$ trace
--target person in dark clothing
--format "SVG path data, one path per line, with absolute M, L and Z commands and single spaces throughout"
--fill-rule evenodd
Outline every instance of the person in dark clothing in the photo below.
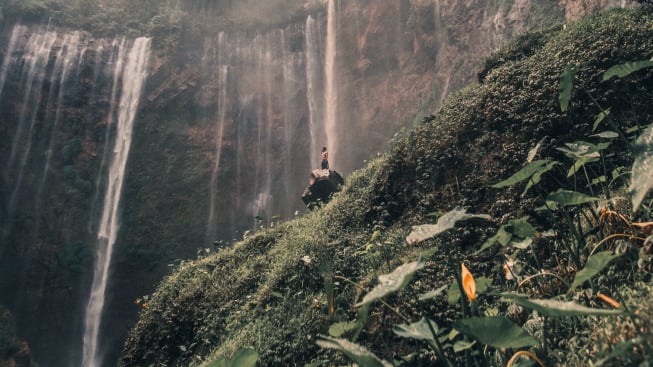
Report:
M 329 169 L 328 155 L 327 148 L 325 147 L 323 147 L 321 153 L 321 169 L 326 170 L 324 169 Z

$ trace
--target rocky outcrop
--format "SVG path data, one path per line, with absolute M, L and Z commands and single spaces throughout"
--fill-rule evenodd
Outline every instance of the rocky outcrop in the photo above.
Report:
M 330 201 L 333 194 L 340 191 L 345 182 L 342 176 L 337 171 L 317 169 L 311 172 L 309 179 L 309 184 L 302 195 L 302 200 L 308 209 L 312 210 L 316 209 Z

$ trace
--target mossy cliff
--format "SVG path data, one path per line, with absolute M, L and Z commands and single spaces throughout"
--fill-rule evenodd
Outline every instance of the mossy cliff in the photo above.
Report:
M 233 246 L 208 257 L 182 263 L 151 295 L 125 345 L 120 365 L 126 366 L 195 366 L 230 354 L 242 347 L 253 347 L 260 355 L 260 366 L 302 366 L 309 362 L 338 360 L 339 355 L 318 347 L 314 341 L 317 335 L 326 333 L 331 324 L 356 318 L 355 304 L 363 291 L 342 278 L 349 279 L 369 291 L 379 274 L 389 273 L 399 265 L 416 259 L 424 250 L 434 250 L 425 267 L 406 290 L 386 300 L 413 321 L 426 314 L 445 326 L 451 323 L 451 309 L 444 299 L 418 303 L 416 295 L 452 282 L 452 275 L 445 263 L 452 253 L 441 251 L 442 241 L 423 246 L 408 246 L 405 240 L 412 224 L 433 223 L 431 213 L 463 205 L 469 212 L 489 214 L 494 220 L 456 228 L 443 238 L 458 258 L 474 264 L 474 274 L 494 278 L 500 285 L 502 257 L 490 251 L 477 256 L 471 254 L 505 222 L 528 215 L 539 229 L 545 229 L 549 221 L 533 209 L 543 204 L 533 192 L 522 197 L 523 187 L 499 190 L 489 187 L 518 171 L 526 162 L 529 151 L 540 143 L 538 155 L 565 162 L 565 155 L 556 149 L 565 143 L 589 139 L 599 106 L 611 106 L 610 117 L 624 130 L 652 122 L 653 73 L 648 68 L 623 79 L 601 82 L 602 74 L 612 65 L 653 57 L 653 15 L 645 10 L 619 10 L 586 18 L 565 28 L 526 35 L 489 58 L 480 82 L 450 96 L 439 109 L 411 130 L 397 135 L 386 153 L 349 177 L 342 192 L 321 209 L 269 229 L 262 230 Z M 357 341 L 381 357 L 391 359 L 396 351 L 406 351 L 406 344 L 392 335 L 392 326 L 400 321 L 384 307 L 374 306 L 366 326 Z M 562 71 L 570 64 L 576 65 L 577 84 L 568 111 L 561 112 L 558 88 Z M 623 144 L 615 140 L 605 163 L 608 167 L 627 166 L 632 163 Z M 322 272 L 330 266 L 336 280 L 333 316 L 328 311 Z M 554 170 L 540 184 L 544 192 L 567 182 L 566 169 Z M 570 347 L 561 342 L 551 362 L 563 360 Z M 553 254 L 542 254 L 542 264 L 553 261 Z

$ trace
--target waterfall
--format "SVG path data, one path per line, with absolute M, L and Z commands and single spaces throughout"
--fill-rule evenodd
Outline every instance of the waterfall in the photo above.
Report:
M 218 179 L 222 150 L 225 120 L 226 120 L 228 81 L 228 66 L 225 59 L 225 48 L 224 33 L 220 33 L 218 41 L 218 55 L 219 75 L 218 86 L 219 88 L 217 104 L 218 113 L 217 124 L 217 128 L 215 142 L 215 161 L 212 172 L 210 184 L 210 205 L 207 227 L 207 242 L 216 240 L 217 219 L 216 215 L 218 210 L 217 196 L 218 192 Z
M 22 37 L 25 33 L 27 31 L 27 27 L 18 25 L 13 27 L 8 46 L 2 65 L 0 69 L 0 96 L 1 96 L 4 86 L 9 65 L 12 60 L 12 56 L 15 50 L 18 39 Z
M 83 359 L 82 366 L 87 367 L 101 366 L 101 357 L 98 346 L 98 339 L 112 254 L 119 227 L 118 218 L 118 210 L 122 189 L 125 169 L 131 142 L 133 125 L 143 85 L 146 78 L 150 49 L 150 38 L 138 38 L 134 42 L 125 62 L 124 67 L 116 66 L 116 73 L 121 73 L 122 85 L 119 107 L 117 113 L 117 122 L 114 146 L 110 160 L 106 192 L 104 199 L 104 205 L 97 235 L 97 254 L 91 291 L 86 311 L 83 341 Z
M 329 152 L 329 157 L 330 163 L 335 161 L 338 151 L 337 135 L 338 137 L 337 114 L 338 103 L 337 96 L 337 78 L 336 69 L 337 47 L 337 7 L 336 0 L 329 0 L 328 5 L 327 36 L 325 58 L 325 87 L 324 122 L 326 133 L 326 145 Z
M 56 32 L 34 33 L 27 43 L 28 48 L 24 57 L 27 61 L 27 72 L 20 77 L 24 80 L 21 84 L 26 86 L 23 102 L 18 121 L 18 127 L 12 145 L 10 156 L 6 165 L 7 169 L 15 175 L 14 188 L 10 196 L 7 213 L 12 216 L 24 176 L 26 164 L 31 153 L 33 132 L 37 121 L 38 109 L 42 99 L 42 87 L 45 80 L 44 73 L 50 57 L 50 53 L 57 38 Z
M 317 167 L 319 155 L 318 151 L 320 143 L 318 139 L 318 116 L 320 116 L 318 98 L 318 93 L 316 83 L 318 79 L 318 62 L 319 56 L 316 45 L 318 37 L 316 28 L 316 22 L 310 14 L 306 19 L 305 31 L 306 83 L 309 118 L 310 150 L 310 167 Z
M 67 79 L 73 65 L 79 70 L 84 50 L 80 52 L 77 47 L 80 41 L 80 35 L 77 31 L 73 33 L 65 35 L 61 46 L 56 57 L 55 66 L 51 79 L 51 91 L 49 94 L 49 99 L 54 97 L 55 76 L 59 75 L 59 88 L 54 105 L 55 112 L 54 117 L 54 121 L 51 130 L 46 150 L 46 158 L 42 174 L 38 186 L 36 198 L 37 202 L 36 211 L 40 211 L 40 202 L 50 168 L 53 152 L 55 148 L 55 137 L 62 119 L 62 111 L 64 91 L 64 83 Z M 50 100 L 47 105 L 52 105 L 52 101 Z M 79 60 L 75 65 L 75 59 Z

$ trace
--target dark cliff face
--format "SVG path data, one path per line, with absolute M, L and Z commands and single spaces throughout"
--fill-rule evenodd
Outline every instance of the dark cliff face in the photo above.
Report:
M 140 307 L 133 300 L 148 293 L 177 259 L 194 257 L 217 240 L 240 239 L 245 230 L 272 225 L 305 209 L 300 197 L 312 168 L 318 167 L 318 149 L 328 141 L 336 142 L 331 167 L 347 175 L 384 149 L 387 139 L 437 105 L 450 92 L 474 80 L 480 57 L 522 31 L 560 21 L 566 16 L 556 1 L 504 1 L 488 5 L 483 1 L 340 1 L 330 15 L 327 2 L 314 2 L 306 7 L 310 14 L 294 14 L 289 24 L 226 31 L 211 37 L 182 36 L 176 49 L 154 49 L 136 120 L 124 181 L 120 211 L 120 225 L 111 270 L 100 340 L 106 347 L 107 360 L 116 360 L 120 346 Z M 102 39 L 69 29 L 48 29 L 26 22 L 25 28 L 7 25 L 0 36 L 7 73 L 0 96 L 0 280 L 0 302 L 14 313 L 19 334 L 31 344 L 36 361 L 46 366 L 67 366 L 79 363 L 84 312 L 90 287 L 108 164 L 105 158 L 116 138 L 109 111 L 116 105 L 114 71 L 118 38 Z M 40 61 L 31 71 L 27 42 L 42 42 Z M 334 68 L 327 74 L 329 36 L 335 41 Z M 327 112 L 335 111 L 334 126 L 326 127 Z M 12 32 L 20 32 L 15 48 L 10 51 Z M 336 33 L 329 33 L 329 16 L 333 17 Z M 330 84 L 334 99 L 324 97 Z

